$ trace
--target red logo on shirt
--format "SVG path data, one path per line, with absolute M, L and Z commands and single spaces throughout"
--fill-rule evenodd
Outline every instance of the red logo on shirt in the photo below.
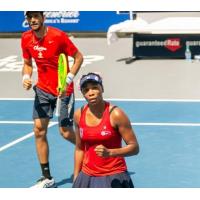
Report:
M 36 51 L 38 51 L 38 58 L 44 58 L 43 55 L 43 53 L 42 52 L 47 50 L 47 48 L 45 47 L 39 46 L 37 45 L 32 48 Z
M 79 129 L 80 133 L 80 136 L 82 139 L 83 135 L 83 128 L 81 128 Z
M 42 51 L 46 51 L 47 49 L 48 48 L 44 47 L 36 45 L 36 46 L 33 47 L 33 49 L 41 52 Z
M 111 134 L 111 132 L 109 131 L 104 130 L 106 131 L 101 131 L 101 135 L 104 136 L 112 135 Z

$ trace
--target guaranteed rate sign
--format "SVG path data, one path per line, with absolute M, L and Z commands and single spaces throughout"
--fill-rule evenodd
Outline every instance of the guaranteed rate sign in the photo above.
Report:
M 185 58 L 185 56 L 186 44 L 190 46 L 190 51 L 191 49 L 192 56 L 200 54 L 200 35 L 194 34 L 134 34 L 133 47 L 133 55 L 139 58 L 145 57 L 160 58 Z

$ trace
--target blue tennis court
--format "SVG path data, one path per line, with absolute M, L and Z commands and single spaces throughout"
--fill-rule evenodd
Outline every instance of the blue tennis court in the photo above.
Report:
M 136 156 L 126 158 L 129 172 L 136 188 L 186 188 L 190 187 L 194 188 L 198 188 L 200 184 L 200 161 L 199 157 L 200 151 L 200 102 L 196 101 L 181 101 L 137 100 L 122 101 L 114 100 L 111 102 L 125 110 L 131 121 L 140 145 L 140 153 Z M 32 186 L 41 175 L 40 168 L 36 155 L 34 139 L 32 129 L 32 100 L 7 100 L 2 99 L 0 102 L 0 108 L 1 112 L 0 119 L 0 188 L 27 188 Z M 59 135 L 56 118 L 54 118 L 49 128 L 48 136 L 50 147 L 50 168 L 59 188 L 70 188 L 72 185 L 71 177 L 73 173 L 73 158 L 74 146 L 67 142 Z M 79 107 L 85 102 L 77 99 L 75 107 Z

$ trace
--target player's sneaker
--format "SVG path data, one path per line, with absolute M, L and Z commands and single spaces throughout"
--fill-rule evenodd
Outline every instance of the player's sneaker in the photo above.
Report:
M 44 178 L 46 177 L 41 177 L 34 186 L 30 187 L 33 188 L 56 188 L 56 184 L 53 178 L 52 179 Z

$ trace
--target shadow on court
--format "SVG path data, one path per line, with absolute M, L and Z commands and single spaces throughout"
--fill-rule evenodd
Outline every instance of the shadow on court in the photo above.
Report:
M 61 186 L 67 184 L 68 183 L 72 184 L 73 182 L 73 174 L 68 178 L 60 180 L 62 181 L 56 182 L 57 187 L 58 186 Z
M 136 173 L 134 172 L 128 171 L 129 176 L 130 175 L 134 175 Z

